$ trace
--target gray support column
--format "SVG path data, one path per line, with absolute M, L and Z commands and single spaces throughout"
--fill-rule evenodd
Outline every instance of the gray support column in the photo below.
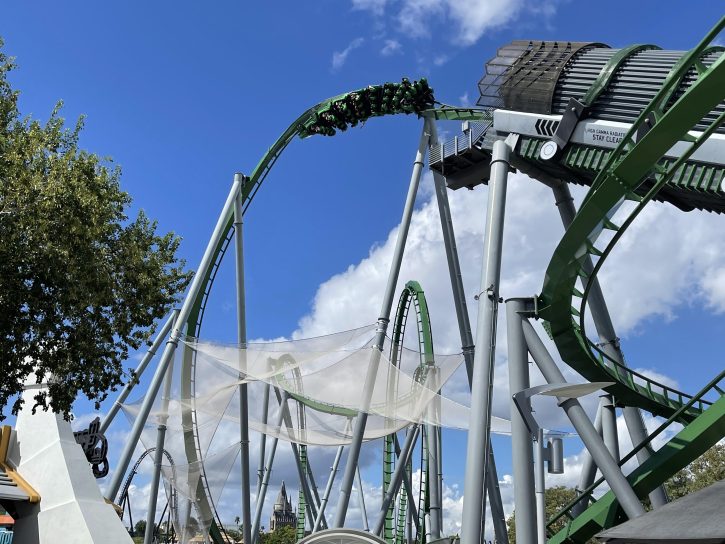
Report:
M 177 318 L 179 310 L 175 308 L 165 323 L 159 331 L 152 344 L 137 367 L 134 372 L 134 379 L 129 380 L 110 409 L 103 421 L 100 428 L 100 433 L 105 433 L 117 414 L 122 404 L 123 404 L 153 358 L 157 351 L 168 335 L 171 328 Z
M 537 544 L 546 544 L 546 519 L 545 496 L 545 479 L 544 432 L 542 428 L 539 428 L 536 436 L 535 480 L 536 508 L 536 518 L 537 540 Z
M 264 474 L 264 467 L 266 443 L 266 433 L 260 433 L 259 462 L 257 474 L 258 474 L 257 489 L 257 497 L 260 491 Z M 261 422 L 266 427 L 268 418 L 268 412 L 270 389 L 270 383 L 265 383 L 263 396 Z
M 258 541 L 261 516 L 274 460 L 279 438 L 274 435 L 271 440 L 267 461 L 263 476 L 262 483 L 257 499 L 251 534 L 252 544 Z M 282 391 L 280 403 L 280 408 L 276 423 L 277 430 L 282 426 L 284 414 L 282 406 L 287 404 L 288 394 L 286 391 Z
M 173 373 L 173 364 L 170 364 L 165 377 L 161 411 L 159 417 L 159 423 L 157 429 L 157 435 L 156 448 L 154 454 L 154 470 L 152 476 L 147 513 L 146 525 L 144 539 L 144 544 L 153 544 L 154 528 L 159 487 L 166 429 L 166 423 L 168 419 L 168 410 Z
M 614 459 L 618 462 L 620 458 L 617 428 L 616 423 L 616 413 L 614 404 L 612 400 L 612 395 L 605 394 L 600 397 L 601 419 L 602 427 L 601 434 L 607 448 Z
M 466 484 L 463 507 L 462 542 L 469 544 L 477 544 L 482 539 L 481 514 L 483 507 L 483 488 L 486 481 L 487 459 L 490 447 L 490 414 L 495 356 L 496 327 L 506 190 L 508 177 L 510 148 L 504 140 L 494 142 L 491 166 L 484 246 L 482 279 L 480 287 L 477 329 L 472 381 L 471 419 L 468 436 L 465 477 Z
M 588 305 L 601 343 L 601 347 L 605 354 L 621 365 L 626 366 L 623 354 L 598 280 L 594 278 L 590 290 Z M 552 188 L 563 224 L 567 228 L 577 213 L 567 183 L 562 183 Z M 646 440 L 647 434 L 641 413 L 637 407 L 624 407 L 623 414 L 633 446 L 640 444 Z M 652 505 L 656 508 L 667 503 L 667 494 L 661 485 L 649 494 Z M 636 455 L 639 465 L 643 464 L 651 455 L 651 448 L 648 446 L 638 451 Z M 585 263 L 585 269 L 588 273 L 594 268 L 588 256 Z
M 318 515 L 315 520 L 312 531 L 314 533 L 319 529 L 322 518 L 329 499 L 329 497 L 334 481 L 338 468 L 341 457 L 343 452 L 344 446 L 340 445 L 337 451 L 332 465 L 331 470 L 320 504 Z
M 644 510 L 638 498 L 615 460 L 607 449 L 581 405 L 577 399 L 563 398 L 558 398 L 559 404 L 563 409 L 593 458 L 626 514 L 631 519 L 644 515 Z M 561 384 L 567 383 L 563 375 L 554 361 L 549 354 L 533 327 L 527 320 L 523 320 L 523 329 L 528 348 L 534 360 L 539 367 L 547 382 Z
M 427 525 L 430 531 L 431 539 L 435 540 L 441 537 L 441 491 L 439 485 L 439 481 L 440 475 L 438 471 L 439 463 L 438 454 L 438 433 L 439 427 L 431 423 L 426 423 L 426 432 L 428 456 L 428 468 L 430 480 L 428 485 L 429 493 L 428 497 L 429 501 L 429 511 L 430 521 Z M 426 381 L 430 389 L 438 391 L 437 369 L 434 367 L 430 367 Z M 428 410 L 430 415 L 430 421 L 437 421 L 436 406 L 437 399 L 429 404 Z
M 247 383 L 239 384 L 240 420 L 240 445 L 241 485 L 242 529 L 244 542 L 251 542 L 251 503 L 250 499 L 251 485 L 249 474 L 249 467 L 248 388 Z M 243 248 L 242 196 L 240 191 L 235 200 L 234 211 L 236 284 L 238 321 L 237 326 L 238 341 L 240 348 L 246 348 L 247 337 L 246 326 L 244 257 Z M 235 176 L 235 181 L 241 185 L 244 177 L 238 172 Z M 240 374 L 240 380 L 247 376 Z M 241 356 L 246 358 L 246 354 L 242 353 Z
M 448 197 L 444 177 L 433 171 L 435 189 L 441 223 L 443 239 L 451 282 L 454 302 L 468 378 L 469 390 L 472 383 L 474 355 L 475 351 L 461 271 Z M 488 464 L 486 469 L 487 475 L 484 493 L 488 496 L 494 528 L 495 537 L 498 542 L 508 542 L 508 536 L 492 444 L 489 447 Z M 485 516 L 485 501 L 483 501 L 482 510 L 482 520 Z M 434 138 L 436 132 L 432 132 L 431 145 L 435 145 Z
M 340 490 L 340 494 L 333 527 L 343 527 L 349 502 L 367 419 L 367 412 L 372 394 L 386 334 L 408 232 L 413 212 L 426 150 L 429 139 L 428 129 L 429 121 L 425 120 L 415 159 L 404 210 L 399 229 L 390 270 L 384 295 L 370 362 L 364 385 L 365 396 L 361 408 L 355 421 L 352 440 L 350 447 Z
M 390 485 L 383 500 L 379 513 L 372 532 L 375 535 L 380 535 L 384 527 L 385 517 L 391 503 L 398 491 L 401 483 L 416 440 L 419 433 L 419 426 L 415 425 L 409 432 L 407 436 L 391 479 Z
M 361 517 L 363 526 L 363 530 L 369 531 L 369 524 L 366 509 L 364 497 L 364 491 L 362 485 L 362 481 L 360 473 L 359 466 L 358 465 L 356 472 L 356 483 L 358 490 L 359 503 L 361 511 Z
M 318 509 L 321 502 L 316 483 L 314 478 L 313 471 L 311 467 L 311 463 L 309 461 L 309 455 L 308 460 L 306 464 L 307 475 L 309 480 L 309 484 L 314 500 L 315 508 Z M 323 514 L 322 519 L 322 527 L 327 529 L 327 524 L 326 520 Z M 315 519 L 319 516 L 316 513 Z M 310 520 L 311 525 L 314 520 Z
M 515 406 L 512 398 L 510 403 L 512 442 L 512 452 L 514 484 L 514 502 L 517 544 L 529 544 L 537 541 L 534 476 L 531 434 L 519 410 Z M 509 380 L 511 395 L 530 388 L 528 353 L 522 327 L 523 319 L 519 312 L 523 311 L 525 307 L 523 299 L 510 299 L 506 301 Z M 530 399 L 525 399 L 526 409 L 531 410 Z
M 307 515 L 309 520 L 314 520 L 317 516 L 317 510 L 313 500 L 309 489 L 305 471 L 301 462 L 298 445 L 294 442 L 290 442 L 293 455 L 296 465 L 301 489 L 305 499 Z M 287 428 L 292 429 L 293 427 L 292 419 L 287 404 L 288 394 L 280 394 L 280 390 L 275 387 L 275 393 L 277 397 L 284 423 Z
M 584 457 L 582 464 L 582 470 L 580 476 L 579 484 L 575 488 L 577 495 L 581 495 L 584 490 L 591 486 L 594 481 L 597 469 L 591 456 L 585 448 L 582 454 Z M 596 432 L 601 435 L 602 431 L 602 427 L 601 414 L 602 410 L 601 401 L 596 413 L 594 425 Z M 572 513 L 575 517 L 582 513 L 588 506 L 590 500 L 583 500 L 572 509 Z
M 240 185 L 236 177 L 206 248 L 205 252 L 194 276 L 175 323 L 170 338 L 167 343 L 156 371 L 147 392 L 124 448 L 121 454 L 107 492 L 110 500 L 114 503 L 120 487 L 141 433 L 159 390 L 167 368 L 174 355 L 178 342 L 182 335 L 181 329 L 185 324 L 202 286 L 206 273 L 211 265 L 215 252 L 216 247 L 224 236 L 227 223 L 232 216 L 236 197 L 240 190 Z
M 413 521 L 417 531 L 420 531 L 418 511 L 416 507 L 411 480 L 411 475 L 407 466 L 403 473 L 402 478 L 408 500 L 408 508 L 410 515 L 408 522 L 409 526 Z M 393 434 L 395 451 L 398 461 L 401 457 L 401 450 L 397 435 L 397 433 Z M 411 427 L 406 435 L 406 441 L 408 438 L 408 434 L 414 431 Z

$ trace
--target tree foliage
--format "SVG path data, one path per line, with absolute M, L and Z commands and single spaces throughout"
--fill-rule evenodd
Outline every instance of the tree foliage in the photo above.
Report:
M 547 520 L 553 517 L 557 513 L 568 503 L 576 497 L 576 491 L 572 488 L 561 486 L 556 486 L 546 489 L 545 498 L 545 517 Z M 509 539 L 509 543 L 515 543 L 516 532 L 515 529 L 515 511 L 506 521 Z M 564 527 L 568 518 L 564 517 L 556 522 L 550 529 L 554 534 Z M 592 544 L 597 541 L 591 540 Z
M 18 396 L 28 378 L 39 382 L 51 375 L 48 391 L 36 394 L 34 407 L 50 408 L 68 417 L 74 400 L 81 392 L 98 406 L 110 390 L 121 384 L 124 377 L 123 361 L 152 334 L 154 322 L 168 313 L 190 278 L 176 254 L 180 239 L 172 233 L 157 235 L 157 224 L 140 211 L 133 221 L 125 214 L 132 198 L 119 187 L 120 170 L 95 154 L 79 149 L 79 137 L 83 124 L 82 117 L 72 129 L 65 128 L 58 103 L 46 124 L 19 116 L 17 91 L 12 89 L 7 77 L 14 64 L 0 51 L 0 362 L 0 419 L 4 419 L 6 406 L 12 402 L 12 413 L 17 413 L 23 401 Z
M 272 532 L 262 534 L 260 540 L 261 544 L 294 544 L 296 541 L 296 532 L 294 528 L 289 526 L 280 526 Z
M 725 479 L 725 443 L 720 444 L 716 444 L 701 456 L 666 482 L 665 487 L 670 500 L 674 500 L 681 497 L 709 486 L 714 483 Z

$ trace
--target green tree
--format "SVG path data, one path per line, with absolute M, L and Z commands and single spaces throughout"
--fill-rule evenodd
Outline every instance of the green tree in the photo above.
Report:
M 679 472 L 664 484 L 670 501 L 681 497 L 709 486 L 714 483 L 725 479 L 725 444 L 716 444 L 696 460 Z
M 569 502 L 576 497 L 576 492 L 573 488 L 569 488 L 564 486 L 557 486 L 546 489 L 545 498 L 545 511 L 547 521 L 557 513 Z M 515 543 L 515 511 L 506 521 L 509 538 L 509 543 Z M 556 533 L 563 528 L 568 518 L 564 517 L 557 521 L 551 528 L 552 533 Z M 597 541 L 591 540 L 592 544 Z
M 296 541 L 296 533 L 294 527 L 283 526 L 278 528 L 273 532 L 263 533 L 260 540 L 261 544 L 294 544 Z
M 0 356 L 2 360 L 0 376 L 0 420 L 4 419 L 8 403 L 16 414 L 23 402 L 19 397 L 25 381 L 34 373 L 36 382 L 52 375 L 48 392 L 36 394 L 33 409 L 40 407 L 69 415 L 74 399 L 82 393 L 97 405 L 125 379 L 123 363 L 131 350 L 139 348 L 152 335 L 155 321 L 169 312 L 191 277 L 175 254 L 180 240 L 173 234 L 156 234 L 157 224 L 140 211 L 133 221 L 125 214 L 132 198 L 119 187 L 120 170 L 96 155 L 79 149 L 79 137 L 83 124 L 82 117 L 72 129 L 65 128 L 58 103 L 46 124 L 19 116 L 17 91 L 12 89 L 6 75 L 14 68 L 13 61 L 0 51 Z

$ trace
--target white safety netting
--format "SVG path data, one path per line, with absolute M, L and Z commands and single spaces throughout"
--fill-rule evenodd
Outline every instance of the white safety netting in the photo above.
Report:
M 375 325 L 316 338 L 247 344 L 243 347 L 189 338 L 179 345 L 168 379 L 148 418 L 140 440 L 146 448 L 155 447 L 160 423 L 166 426 L 164 447 L 175 461 L 174 466 L 163 466 L 162 472 L 167 491 L 173 487 L 178 495 L 178 509 L 172 516 L 178 534 L 190 538 L 197 532 L 208 531 L 214 511 L 207 505 L 206 496 L 217 501 L 239 451 L 240 406 L 239 384 L 248 385 L 250 430 L 296 443 L 319 446 L 348 444 L 352 439 L 350 422 L 361 411 L 368 415 L 363 440 L 373 440 L 398 431 L 412 424 L 428 424 L 464 430 L 468 427 L 469 408 L 439 393 L 463 362 L 462 355 L 433 355 L 395 346 L 387 338 L 382 352 L 374 347 Z M 495 417 L 492 422 L 492 432 L 509 433 L 509 422 Z M 132 421 L 138 416 L 141 401 L 124 405 L 124 411 Z M 270 390 L 267 419 L 263 417 L 264 389 Z

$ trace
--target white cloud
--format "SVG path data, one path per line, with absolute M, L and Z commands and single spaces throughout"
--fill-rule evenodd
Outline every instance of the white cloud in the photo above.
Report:
M 470 99 L 468 91 L 467 90 L 464 94 L 459 97 L 459 102 L 460 102 L 462 106 L 466 106 L 467 107 L 472 105 L 471 99 Z
M 403 0 L 397 19 L 402 32 L 413 38 L 420 38 L 430 34 L 430 22 L 435 19 L 447 19 L 455 25 L 454 41 L 464 46 L 472 45 L 479 40 L 487 30 L 504 25 L 517 17 L 524 5 L 524 0 Z
M 368 11 L 377 16 L 383 15 L 386 6 L 389 0 L 352 0 L 353 8 L 359 10 Z
M 341 51 L 337 51 L 333 52 L 332 59 L 332 70 L 338 70 L 345 64 L 350 53 L 355 49 L 361 46 L 364 42 L 364 38 L 358 37 L 350 42 L 348 46 Z
M 402 52 L 402 45 L 399 41 L 391 39 L 386 39 L 383 47 L 380 52 L 384 56 L 390 56 L 394 54 Z

